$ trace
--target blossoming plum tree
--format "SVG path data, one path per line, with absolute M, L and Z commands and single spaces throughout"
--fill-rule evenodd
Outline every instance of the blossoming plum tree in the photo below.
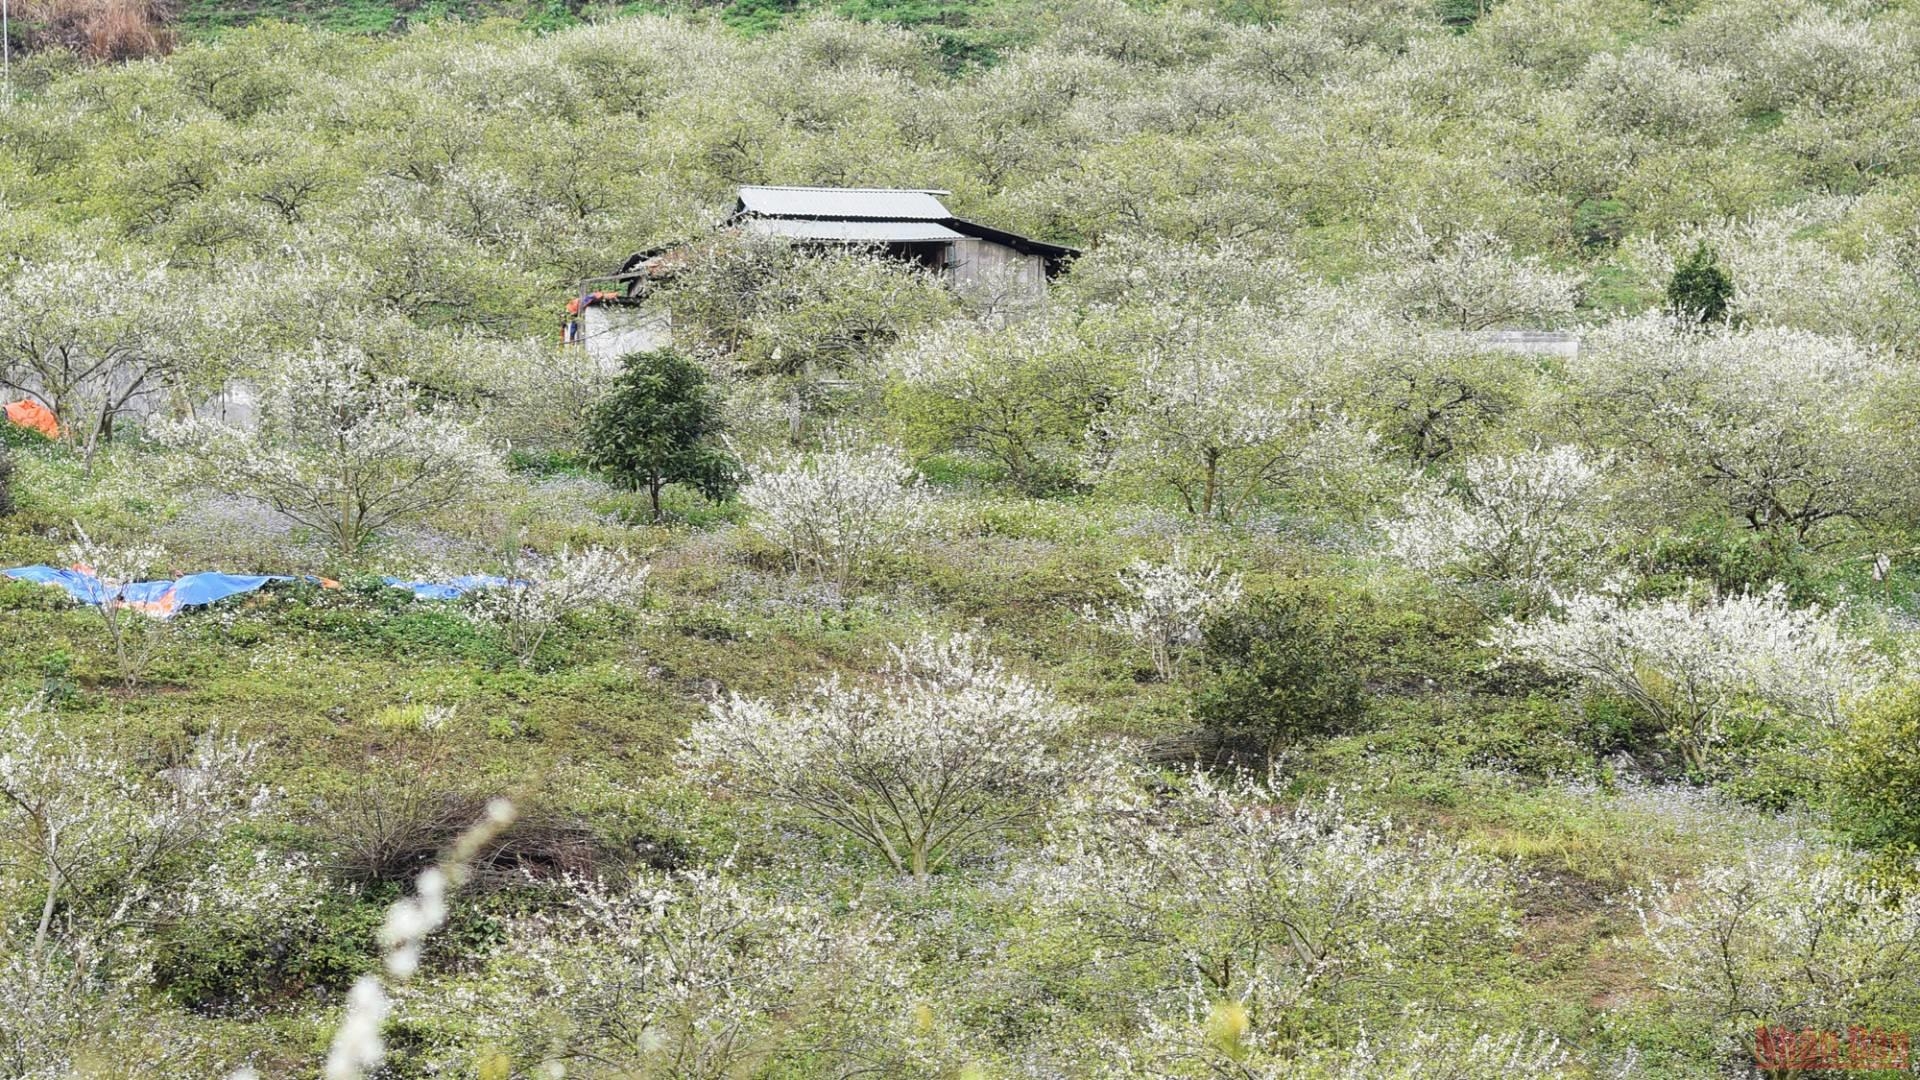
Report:
M 566 548 L 542 566 L 524 567 L 518 554 L 508 565 L 506 583 L 478 591 L 471 605 L 463 611 L 473 623 L 493 629 L 523 667 L 532 661 L 539 648 L 566 614 L 598 603 L 616 606 L 638 602 L 645 596 L 650 568 L 632 559 L 626 552 L 593 546 L 576 552 Z
M 1053 747 L 1074 716 L 1045 690 L 985 655 L 965 636 L 943 641 L 928 637 L 896 650 L 876 686 L 850 685 L 832 678 L 783 710 L 765 701 L 733 696 L 694 724 L 680 756 L 685 770 L 713 784 L 778 802 L 875 850 L 895 872 L 925 880 L 934 868 L 989 838 L 1036 823 L 1073 778 L 1072 764 Z
M 285 357 L 262 399 L 262 418 L 257 430 L 244 430 L 211 420 L 189 420 L 159 427 L 156 432 L 166 441 L 203 454 L 217 486 L 260 503 L 322 534 L 343 554 L 359 551 L 382 529 L 441 508 L 468 503 L 502 474 L 496 456 L 464 422 L 428 408 L 419 388 L 406 379 L 377 375 L 363 352 L 354 346 L 319 345 L 309 352 Z
M 1387 524 L 1391 552 L 1410 565 L 1512 590 L 1524 610 L 1540 600 L 1553 585 L 1578 577 L 1590 567 L 1606 536 L 1604 514 L 1608 500 L 1602 484 L 1606 465 L 1570 445 L 1474 460 L 1467 464 L 1457 485 L 1451 488 L 1429 481 L 1418 482 L 1404 498 L 1401 517 Z
M 1369 1002 L 1420 979 L 1425 958 L 1491 947 L 1512 930 L 1503 908 L 1508 886 L 1497 866 L 1432 836 L 1403 834 L 1386 823 L 1349 810 L 1340 795 L 1291 805 L 1268 785 L 1243 778 L 1219 781 L 1197 772 L 1166 793 L 1112 785 L 1070 819 L 1029 879 L 1041 905 L 1071 911 L 1084 929 L 1128 958 L 1142 957 L 1158 967 L 1169 992 L 1159 1006 L 1162 1019 L 1191 1011 L 1196 1003 L 1232 1002 L 1245 1013 L 1232 1042 L 1251 1055 L 1279 1047 L 1283 1035 L 1311 1015 L 1316 1030 L 1354 1033 Z M 1215 1055 L 1201 1022 L 1178 1024 L 1184 1035 L 1150 1055 L 1165 1060 Z
M 1217 559 L 1192 560 L 1184 549 L 1176 547 L 1171 560 L 1163 564 L 1139 559 L 1117 576 L 1128 602 L 1111 606 L 1103 613 L 1087 609 L 1106 626 L 1148 647 L 1156 673 L 1165 681 L 1176 675 L 1182 653 L 1200 642 L 1205 619 L 1235 602 L 1241 596 L 1241 575 L 1226 573 Z
M 1494 644 L 1507 653 L 1580 678 L 1632 701 L 1658 720 L 1690 766 L 1703 767 L 1710 750 L 1725 739 L 1727 722 L 1743 704 L 1755 703 L 1790 718 L 1831 726 L 1839 722 L 1843 701 L 1876 685 L 1887 673 L 1886 663 L 1846 631 L 1839 612 L 1813 607 L 1791 608 L 1780 585 L 1766 591 L 1695 601 L 1671 599 L 1636 603 L 1604 594 L 1582 593 L 1560 600 L 1561 613 L 1526 624 L 1509 617 L 1494 635 Z
M 810 571 L 845 588 L 880 554 L 897 548 L 920 524 L 919 515 L 929 502 L 914 472 L 896 449 L 883 446 L 867 448 L 840 441 L 819 452 L 767 463 L 753 470 L 739 497 L 756 515 L 753 526 L 792 558 L 796 571 Z

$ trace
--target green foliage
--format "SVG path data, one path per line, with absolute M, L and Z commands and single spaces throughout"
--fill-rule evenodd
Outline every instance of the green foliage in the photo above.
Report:
M 1727 320 L 1734 289 L 1732 277 L 1720 264 L 1716 253 L 1703 241 L 1676 264 L 1666 288 L 1666 298 L 1669 311 L 1678 317 L 1702 324 L 1722 323 Z
M 1742 528 L 1721 518 L 1698 518 L 1679 529 L 1641 538 L 1636 558 L 1642 578 L 1640 589 L 1654 595 L 1667 595 L 1686 590 L 1691 582 L 1705 582 L 1721 593 L 1759 592 L 1776 583 L 1784 585 L 1797 603 L 1820 601 L 1826 592 L 1821 577 L 1805 549 L 1782 535 Z
M 358 976 L 377 965 L 377 933 L 384 914 L 383 906 L 355 891 L 336 891 L 293 913 L 263 905 L 243 906 L 174 923 L 159 936 L 153 976 L 157 985 L 183 1006 L 211 1014 L 239 1015 L 284 1004 L 303 995 L 338 995 Z
M 1209 620 L 1204 629 L 1203 650 L 1208 672 L 1194 703 L 1195 716 L 1219 738 L 1252 740 L 1271 756 L 1285 745 L 1350 730 L 1364 715 L 1363 684 L 1356 659 L 1338 631 L 1338 613 L 1323 599 L 1306 592 L 1260 594 Z
M 672 349 L 629 355 L 610 393 L 596 406 L 586 433 L 588 462 L 628 490 L 647 490 L 655 523 L 663 520 L 661 490 L 668 484 L 687 485 L 714 502 L 729 497 L 740 484 L 740 463 L 721 443 L 724 434 L 717 396 L 709 384 L 704 368 Z
M 1836 822 L 1860 843 L 1909 857 L 1920 855 L 1920 692 L 1906 686 L 1889 689 L 1856 709 L 1846 728 L 1837 738 L 1832 753 L 1831 778 Z

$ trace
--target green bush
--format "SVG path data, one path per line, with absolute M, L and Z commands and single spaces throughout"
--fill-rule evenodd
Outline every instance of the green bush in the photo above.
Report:
M 1716 253 L 1701 241 L 1691 253 L 1677 263 L 1666 290 L 1668 309 L 1675 317 L 1704 324 L 1726 322 L 1735 288 L 1731 277 L 1720 265 Z
M 1336 614 L 1324 600 L 1303 594 L 1268 594 L 1253 597 L 1208 622 L 1202 638 L 1208 678 L 1194 699 L 1195 714 L 1210 734 L 1226 742 L 1256 742 L 1271 756 L 1287 743 L 1344 732 L 1357 724 L 1364 712 L 1363 686 L 1354 656 L 1334 629 Z
M 1861 843 L 1885 851 L 1920 855 L 1920 690 L 1905 685 L 1885 690 L 1864 705 L 1853 717 L 1845 732 L 1837 739 L 1831 761 L 1831 787 L 1835 825 Z

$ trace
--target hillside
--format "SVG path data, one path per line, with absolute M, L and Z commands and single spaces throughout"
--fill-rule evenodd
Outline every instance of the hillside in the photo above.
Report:
M 0 136 L 0 570 L 0 820 L 0 1076 L 1252 1079 L 1728 1078 L 1821 1046 L 1822 1065 L 1886 1077 L 1920 1016 L 1920 692 L 1914 679 L 1920 540 L 1920 8 L 1788 0 L 1022 4 L 951 3 L 440 17 L 392 8 L 186 8 L 169 56 L 109 63 L 49 47 L 15 60 Z M 747 185 L 913 189 L 897 228 L 720 226 Z M 615 361 L 561 338 L 567 307 L 640 252 L 668 253 L 595 313 L 659 319 L 671 342 Z M 962 275 L 943 236 L 1075 249 L 1022 279 Z

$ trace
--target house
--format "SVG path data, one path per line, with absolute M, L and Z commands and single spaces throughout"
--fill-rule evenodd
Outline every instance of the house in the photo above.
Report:
M 1011 308 L 1035 306 L 1044 300 L 1048 282 L 1063 271 L 1077 251 L 957 217 L 940 201 L 944 191 L 925 189 L 831 188 L 751 185 L 740 187 L 735 207 L 718 228 L 784 238 L 800 245 L 867 248 L 930 270 L 949 280 L 956 290 Z M 601 292 L 584 291 L 570 306 L 569 341 L 582 343 L 595 358 L 609 364 L 630 352 L 662 347 L 672 341 L 666 313 L 645 302 L 653 283 L 669 276 L 687 254 L 685 245 L 633 254 L 611 278 L 616 288 Z

